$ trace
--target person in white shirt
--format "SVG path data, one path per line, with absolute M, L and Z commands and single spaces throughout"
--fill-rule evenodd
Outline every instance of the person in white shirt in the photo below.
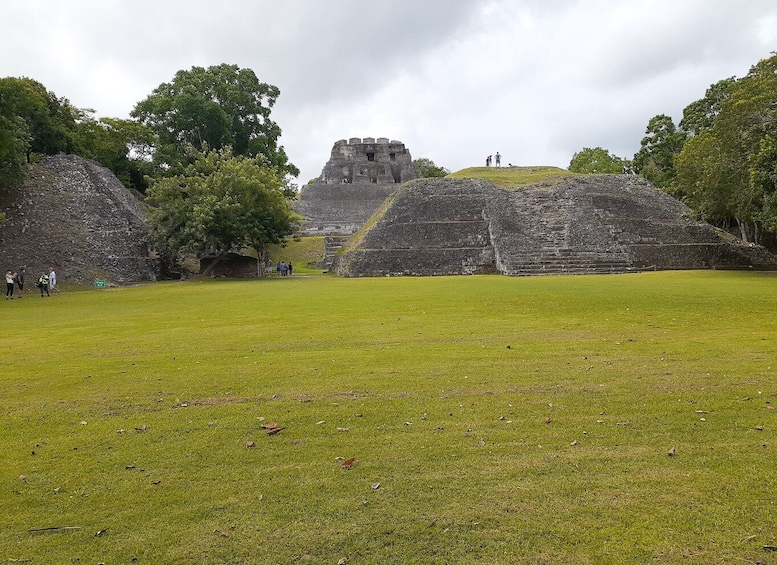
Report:
M 60 290 L 56 287 L 57 283 L 56 273 L 55 272 L 54 267 L 49 267 L 49 274 L 48 291 L 55 291 L 60 294 Z

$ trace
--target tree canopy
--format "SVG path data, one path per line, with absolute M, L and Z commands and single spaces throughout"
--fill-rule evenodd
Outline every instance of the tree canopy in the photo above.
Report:
M 51 155 L 60 152 L 73 152 L 77 149 L 76 122 L 77 110 L 64 98 L 59 98 L 52 92 L 47 91 L 41 83 L 28 78 L 5 77 L 0 79 L 0 185 L 12 186 L 22 181 L 24 170 L 24 163 L 29 161 L 32 153 Z
M 652 117 L 646 129 L 646 135 L 641 142 L 641 148 L 634 156 L 632 161 L 635 172 L 643 176 L 656 186 L 663 188 L 670 186 L 674 177 L 674 157 L 680 153 L 687 138 L 687 134 L 677 128 L 670 116 L 663 114 Z
M 433 177 L 443 177 L 448 175 L 451 171 L 444 167 L 436 165 L 431 159 L 425 158 L 420 158 L 413 161 L 420 173 L 422 177 L 426 178 Z
M 727 79 L 714 85 L 711 90 L 723 91 L 709 119 L 685 145 L 675 161 L 676 176 L 670 190 L 697 211 L 705 219 L 716 222 L 726 222 L 730 217 L 737 221 L 743 239 L 759 242 L 763 229 L 774 230 L 777 226 L 777 115 L 777 54 L 753 66 L 745 77 L 734 81 Z
M 158 135 L 158 143 L 155 153 L 155 160 L 172 174 L 180 174 L 194 159 L 191 147 L 198 151 L 219 150 L 229 146 L 234 154 L 257 159 L 285 174 L 297 176 L 299 171 L 288 159 L 283 147 L 277 144 L 282 130 L 270 117 L 271 111 L 280 93 L 278 87 L 259 81 L 252 69 L 240 69 L 237 65 L 223 64 L 206 68 L 198 67 L 178 71 L 171 82 L 161 84 L 145 99 L 137 104 L 131 114 Z
M 236 155 L 228 148 L 200 153 L 182 174 L 157 180 L 147 191 L 147 201 L 153 206 L 150 213 L 151 235 L 158 249 L 168 258 L 179 260 L 187 254 L 215 253 L 219 258 L 230 251 L 250 247 L 256 251 L 262 263 L 266 245 L 280 242 L 294 232 L 299 218 L 294 212 L 284 193 L 284 174 L 259 160 Z
M 618 157 L 606 150 L 600 147 L 593 148 L 584 148 L 572 156 L 568 170 L 575 173 L 623 173 L 628 167 L 628 162 Z

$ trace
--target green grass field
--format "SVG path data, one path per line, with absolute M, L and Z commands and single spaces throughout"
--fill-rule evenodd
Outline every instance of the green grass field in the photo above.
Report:
M 324 276 L 172 282 L 116 289 L 71 289 L 46 300 L 33 295 L 2 303 L 0 442 L 0 563 L 91 564 L 312 564 L 694 563 L 774 563 L 777 543 L 777 378 L 775 274 L 702 271 L 599 276 L 511 278 L 503 276 L 347 279 Z
M 535 166 L 523 167 L 514 166 L 510 167 L 472 167 L 451 173 L 447 178 L 482 178 L 490 181 L 497 187 L 508 189 L 516 189 L 531 185 L 551 187 L 560 183 L 567 177 L 576 175 L 564 169 L 550 166 Z

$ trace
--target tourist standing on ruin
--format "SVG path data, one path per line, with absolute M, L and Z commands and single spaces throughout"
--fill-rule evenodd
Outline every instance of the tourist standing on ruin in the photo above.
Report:
M 57 280 L 56 273 L 53 266 L 49 268 L 49 273 L 48 277 L 49 281 L 48 283 L 48 287 L 50 291 L 55 291 L 60 294 L 60 290 L 57 287 Z
M 23 298 L 23 292 L 25 280 L 26 269 L 23 265 L 19 270 L 16 277 L 16 282 L 18 289 L 19 298 Z
M 6 284 L 7 285 L 6 292 L 6 300 L 13 299 L 13 294 L 16 276 L 16 273 L 12 273 L 12 270 L 7 270 L 5 274 Z
M 498 151 L 495 156 L 495 165 L 497 168 L 501 167 L 501 156 Z

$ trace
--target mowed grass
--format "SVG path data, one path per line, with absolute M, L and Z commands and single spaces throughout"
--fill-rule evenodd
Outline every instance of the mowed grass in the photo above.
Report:
M 505 167 L 472 167 L 449 174 L 446 178 L 482 178 L 490 181 L 497 187 L 508 189 L 517 189 L 532 185 L 551 187 L 563 182 L 565 178 L 576 175 L 564 169 L 550 166 L 509 166 Z
M 314 277 L 174 282 L 119 289 L 71 291 L 45 300 L 33 295 L 3 303 L 0 456 L 0 562 L 197 564 L 364 563 L 773 563 L 777 541 L 777 415 L 775 275 L 708 271 L 573 277 L 508 278 L 503 276 L 349 279 Z M 271 436 L 261 427 L 272 423 L 284 430 Z

